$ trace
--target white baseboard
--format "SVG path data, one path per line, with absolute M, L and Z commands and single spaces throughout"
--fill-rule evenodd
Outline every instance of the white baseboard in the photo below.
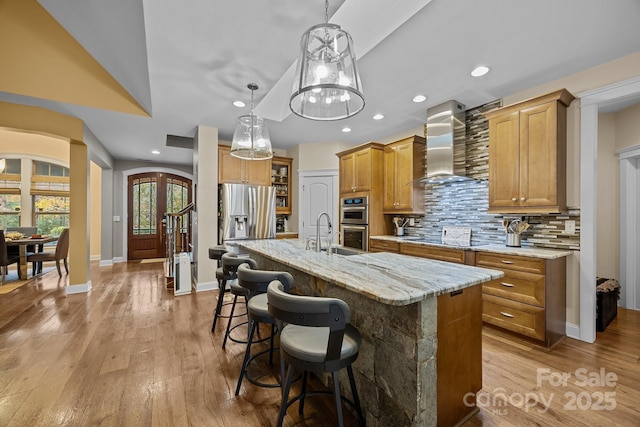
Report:
M 66 288 L 66 294 L 70 295 L 71 294 L 87 293 L 91 290 L 92 284 L 90 279 L 86 284 L 68 285 Z
M 127 262 L 127 259 L 123 257 L 115 257 L 113 260 L 114 263 L 118 263 Z
M 572 324 L 570 323 L 566 323 L 566 334 L 568 337 L 580 340 L 580 329 L 579 325 Z
M 115 262 L 111 259 L 112 260 L 100 260 L 99 266 L 102 267 L 108 266 L 112 266 L 114 263 Z
M 197 292 L 208 291 L 217 290 L 218 288 L 218 283 L 217 281 L 214 281 L 210 282 L 200 282 L 195 284 L 195 291 Z
M 101 260 L 101 259 L 100 255 L 91 255 L 90 257 L 90 261 L 97 261 Z

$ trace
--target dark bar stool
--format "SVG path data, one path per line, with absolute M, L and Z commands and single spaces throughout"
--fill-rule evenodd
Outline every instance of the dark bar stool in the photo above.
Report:
M 219 284 L 219 294 L 214 314 L 211 332 L 214 332 L 217 321 L 219 317 L 229 317 L 221 314 L 221 311 L 223 306 L 231 303 L 232 302 L 224 303 L 224 294 L 226 291 L 226 286 L 227 280 L 232 280 L 232 278 L 226 279 L 221 264 L 222 255 L 226 253 L 227 249 L 222 245 L 209 248 L 209 258 L 217 261 L 216 278 Z
M 240 255 L 228 253 L 223 254 L 221 259 L 223 275 L 223 279 L 226 281 L 231 280 L 230 290 L 234 297 L 231 310 L 229 315 L 224 338 L 222 344 L 222 348 L 225 349 L 227 340 L 230 340 L 237 343 L 245 343 L 249 340 L 241 340 L 231 336 L 231 332 L 237 327 L 247 323 L 248 322 L 242 322 L 231 327 L 231 324 L 234 317 L 238 317 L 246 314 L 246 312 L 239 315 L 234 315 L 238 297 L 245 297 L 245 290 L 237 282 L 237 269 L 241 264 L 246 263 L 253 269 L 257 269 L 257 262 L 246 255 Z
M 284 377 L 284 365 L 281 358 L 281 367 L 280 378 L 277 383 L 267 383 L 259 381 L 248 374 L 248 368 L 250 363 L 263 354 L 269 353 L 269 364 L 273 364 L 274 337 L 277 331 L 275 319 L 268 313 L 267 288 L 270 282 L 278 280 L 287 292 L 293 286 L 293 278 L 289 272 L 276 271 L 252 270 L 248 264 L 241 264 L 237 271 L 238 282 L 245 290 L 247 301 L 247 309 L 249 325 L 249 333 L 244 358 L 236 388 L 235 395 L 239 394 L 243 378 L 258 386 L 272 388 L 281 386 L 281 381 Z M 251 347 L 254 342 L 253 338 L 260 323 L 271 324 L 270 345 L 268 349 L 251 356 Z
M 292 295 L 284 291 L 285 286 L 278 281 L 273 281 L 268 287 L 268 311 L 274 318 L 287 324 L 280 332 L 280 347 L 281 357 L 289 364 L 285 380 L 283 384 L 282 401 L 276 426 L 281 427 L 288 407 L 300 399 L 299 413 L 303 414 L 305 397 L 319 394 L 326 395 L 332 393 L 323 391 L 317 392 L 306 392 L 307 372 L 331 372 L 333 380 L 335 402 L 339 426 L 344 426 L 338 372 L 342 367 L 347 369 L 353 400 L 344 399 L 355 406 L 360 426 L 364 426 L 365 422 L 362 414 L 351 364 L 357 359 L 361 340 L 359 331 L 350 324 L 350 309 L 344 301 L 338 299 Z M 295 368 L 304 371 L 302 390 L 299 395 L 289 400 L 289 393 Z

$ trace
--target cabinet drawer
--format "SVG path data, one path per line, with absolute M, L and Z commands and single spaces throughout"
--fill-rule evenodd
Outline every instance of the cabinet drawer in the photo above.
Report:
M 456 263 L 464 264 L 465 260 L 465 251 L 463 250 L 421 245 L 409 243 L 402 243 L 400 246 L 400 253 L 407 255 L 432 259 Z
M 545 310 L 542 308 L 509 300 L 491 295 L 483 294 L 483 313 L 482 317 L 484 322 L 536 339 L 541 340 L 545 340 Z
M 520 272 L 504 269 L 505 277 L 491 281 L 483 284 L 483 292 L 489 294 L 545 308 L 545 275 Z
M 388 252 L 399 253 L 400 246 L 399 242 L 395 242 L 383 240 L 370 239 L 369 244 L 369 252 Z
M 536 258 L 501 254 L 485 252 L 478 252 L 476 255 L 476 265 L 489 268 L 508 269 L 532 273 L 545 274 L 545 260 Z

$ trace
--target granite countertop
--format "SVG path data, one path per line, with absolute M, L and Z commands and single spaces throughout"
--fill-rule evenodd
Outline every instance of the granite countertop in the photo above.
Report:
M 276 235 L 296 235 L 299 233 L 296 231 L 282 231 L 280 232 L 276 232 Z
M 421 245 L 466 250 L 499 253 L 509 255 L 525 256 L 543 259 L 553 259 L 565 257 L 571 255 L 573 251 L 567 250 L 542 248 L 530 246 L 516 247 L 508 247 L 505 245 L 496 244 L 478 245 L 467 247 L 461 247 L 448 245 L 444 245 L 440 243 L 426 241 L 419 237 L 407 236 L 380 235 L 378 236 L 371 236 L 372 239 L 404 243 L 408 242 Z
M 298 239 L 292 240 L 277 240 L 269 239 L 238 242 L 239 246 L 318 278 L 322 279 L 385 304 L 398 306 L 407 305 L 429 298 L 489 281 L 504 276 L 501 271 L 475 267 L 390 253 L 367 253 L 359 255 L 344 256 L 335 254 L 330 256 L 323 252 L 319 253 L 304 249 L 304 242 Z

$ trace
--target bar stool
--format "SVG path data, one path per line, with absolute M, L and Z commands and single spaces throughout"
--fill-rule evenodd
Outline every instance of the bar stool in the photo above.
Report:
M 244 358 L 236 388 L 235 395 L 239 394 L 243 378 L 258 386 L 272 388 L 281 386 L 281 381 L 284 377 L 284 365 L 281 358 L 280 382 L 274 383 L 267 383 L 259 381 L 248 374 L 248 365 L 258 357 L 269 352 L 269 364 L 273 364 L 274 337 L 277 331 L 275 319 L 268 313 L 267 288 L 271 281 L 279 280 L 286 292 L 293 286 L 293 278 L 289 272 L 276 271 L 252 270 L 248 264 L 241 264 L 237 270 L 238 283 L 245 289 L 247 301 L 247 309 L 249 325 L 249 333 Z M 254 342 L 253 338 L 260 323 L 271 325 L 271 331 L 269 348 L 251 356 L 251 347 Z
M 246 312 L 239 315 L 234 315 L 238 297 L 245 297 L 245 290 L 237 282 L 237 269 L 241 264 L 246 263 L 253 269 L 257 269 L 257 262 L 246 255 L 240 256 L 236 254 L 226 253 L 221 256 L 221 260 L 224 280 L 231 280 L 230 290 L 234 297 L 231 310 L 229 315 L 224 338 L 222 344 L 222 348 L 225 349 L 227 340 L 229 339 L 234 342 L 239 343 L 245 343 L 249 340 L 242 340 L 235 338 L 230 335 L 233 330 L 237 327 L 247 323 L 248 322 L 242 322 L 231 327 L 232 319 L 246 314 Z
M 282 401 L 276 426 L 281 427 L 288 407 L 300 399 L 299 413 L 303 414 L 305 397 L 315 395 L 331 395 L 327 391 L 311 392 L 306 391 L 307 372 L 331 372 L 333 380 L 333 394 L 335 398 L 338 421 L 340 427 L 344 426 L 338 372 L 342 367 L 347 369 L 353 400 L 343 399 L 356 407 L 360 427 L 366 424 L 362 414 L 351 364 L 358 358 L 361 339 L 358 330 L 350 324 L 350 309 L 344 301 L 338 299 L 292 295 L 284 291 L 285 286 L 277 280 L 268 285 L 268 311 L 276 319 L 287 324 L 280 332 L 280 347 L 281 357 L 289 364 L 283 386 Z M 289 400 L 289 394 L 295 368 L 304 371 L 302 390 L 299 395 Z
M 216 278 L 219 284 L 219 294 L 214 314 L 211 332 L 214 332 L 217 321 L 219 317 L 229 317 L 225 315 L 221 315 L 222 307 L 225 305 L 231 304 L 232 302 L 224 303 L 224 293 L 227 291 L 226 286 L 227 280 L 232 280 L 232 278 L 227 279 L 224 274 L 221 262 L 222 255 L 226 253 L 227 249 L 222 245 L 209 248 L 209 258 L 217 261 Z

